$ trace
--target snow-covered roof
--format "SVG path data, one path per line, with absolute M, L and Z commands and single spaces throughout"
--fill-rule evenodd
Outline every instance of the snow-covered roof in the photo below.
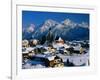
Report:
M 77 45 L 79 46 L 75 46 L 74 49 L 75 50 L 80 50 L 81 46 L 82 45 Z
M 70 46 L 66 44 L 64 44 L 64 46 L 65 48 L 69 48 Z
M 25 49 L 27 50 L 25 51 L 31 51 L 35 49 L 33 47 L 29 47 Z
M 51 54 L 49 53 L 51 52 L 48 51 L 44 52 L 44 54 Z
M 24 54 L 28 53 L 28 51 L 23 51 L 22 54 Z
M 37 48 L 45 47 L 41 45 L 36 45 Z
M 63 41 L 63 40 L 60 36 L 58 40 L 59 41 Z
M 28 47 L 28 49 L 27 47 L 25 51 L 22 51 L 22 54 L 29 53 L 29 51 L 31 51 L 35 49 L 32 47 Z
M 57 43 L 55 44 L 54 42 L 53 47 L 56 48 L 62 47 L 65 46 L 61 43 Z

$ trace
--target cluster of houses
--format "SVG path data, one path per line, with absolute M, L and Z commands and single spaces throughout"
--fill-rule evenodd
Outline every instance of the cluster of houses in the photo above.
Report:
M 27 40 L 23 40 L 22 43 L 22 53 L 23 65 L 24 67 L 26 63 L 30 63 L 33 66 L 39 65 L 40 64 L 46 67 L 59 67 L 70 66 L 74 66 L 89 65 L 89 57 L 88 53 L 89 53 L 88 47 L 89 49 L 89 45 L 88 43 L 84 44 L 84 48 L 81 44 L 82 42 L 81 43 L 79 42 L 75 43 L 71 42 L 73 43 L 68 43 L 64 41 L 60 36 L 59 38 L 51 43 L 47 44 L 48 43 L 41 45 L 39 41 L 40 40 L 34 39 L 29 41 Z

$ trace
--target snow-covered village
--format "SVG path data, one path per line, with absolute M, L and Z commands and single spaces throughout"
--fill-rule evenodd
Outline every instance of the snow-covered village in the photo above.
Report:
M 75 22 L 76 18 L 74 19 L 67 18 L 62 21 L 63 20 L 59 21 L 55 20 L 51 17 L 48 17 L 52 19 L 47 19 L 43 20 L 42 24 L 38 25 L 30 24 L 29 27 L 23 27 L 22 38 L 22 69 L 28 69 L 43 68 L 47 68 L 64 67 L 79 67 L 88 66 L 90 65 L 89 56 L 89 21 L 86 19 L 89 19 L 88 14 L 77 14 L 77 18 L 80 17 L 81 17 L 79 22 Z M 41 13 L 39 12 L 40 16 L 41 15 L 43 14 L 41 11 Z M 50 14 L 51 16 L 55 14 L 54 13 Z M 23 17 L 25 13 L 26 14 L 27 13 L 23 12 Z M 34 13 L 35 15 L 35 12 L 31 12 L 29 13 Z M 43 13 L 46 14 L 50 15 L 49 14 L 49 13 Z M 70 14 L 71 17 L 71 15 L 75 15 L 74 14 Z M 55 13 L 58 14 L 62 14 L 60 13 Z M 66 14 L 68 16 L 69 14 Z M 38 13 L 37 11 L 36 14 Z M 24 25 L 24 21 L 23 22 Z

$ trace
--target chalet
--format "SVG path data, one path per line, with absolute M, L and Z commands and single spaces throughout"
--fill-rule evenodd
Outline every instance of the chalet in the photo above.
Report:
M 22 43 L 22 47 L 29 47 L 29 41 L 27 40 L 23 40 Z

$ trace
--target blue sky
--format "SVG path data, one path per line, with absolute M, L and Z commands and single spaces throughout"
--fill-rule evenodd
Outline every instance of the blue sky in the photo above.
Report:
M 27 27 L 31 24 L 34 24 L 36 26 L 43 24 L 44 21 L 48 19 L 52 19 L 58 22 L 61 22 L 65 20 L 65 19 L 69 19 L 77 23 L 85 22 L 89 24 L 89 14 L 77 13 L 68 13 L 54 12 L 44 12 L 30 11 L 22 11 L 22 25 L 23 27 Z

